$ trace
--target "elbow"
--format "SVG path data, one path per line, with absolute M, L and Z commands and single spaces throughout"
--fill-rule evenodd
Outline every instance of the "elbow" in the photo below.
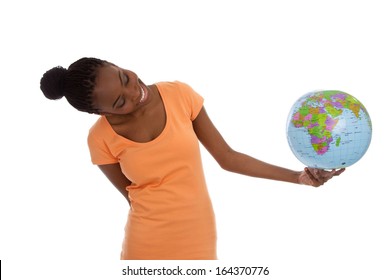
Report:
M 234 172 L 235 170 L 235 164 L 234 157 L 236 153 L 235 151 L 230 149 L 230 150 L 223 154 L 225 155 L 217 159 L 217 161 L 220 167 L 225 170 L 230 172 Z
M 232 172 L 233 171 L 232 169 L 232 165 L 228 162 L 224 160 L 219 160 L 221 161 L 218 161 L 219 166 L 224 170 Z

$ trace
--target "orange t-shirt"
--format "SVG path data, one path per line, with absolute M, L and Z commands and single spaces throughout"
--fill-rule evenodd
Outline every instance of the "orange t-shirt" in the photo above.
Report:
M 159 136 L 150 142 L 144 143 L 135 142 L 116 134 L 105 117 L 99 118 L 90 131 L 88 140 L 92 161 L 96 165 L 119 163 L 124 174 L 132 183 L 127 189 L 131 203 L 121 255 L 121 259 L 216 259 L 216 231 L 214 214 L 206 184 L 202 165 L 198 139 L 193 129 L 192 122 L 197 116 L 203 105 L 203 98 L 196 93 L 190 86 L 180 82 L 164 82 L 156 84 L 164 103 L 166 114 L 166 121 L 165 128 Z

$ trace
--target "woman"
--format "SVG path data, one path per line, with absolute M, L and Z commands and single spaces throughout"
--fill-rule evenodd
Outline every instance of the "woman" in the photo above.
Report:
M 102 115 L 90 130 L 88 141 L 92 160 L 129 202 L 130 208 L 123 244 L 121 259 L 216 259 L 216 233 L 214 215 L 207 189 L 200 156 L 199 140 L 223 169 L 245 175 L 318 187 L 333 177 L 342 173 L 344 169 L 328 171 L 310 168 L 300 171 L 294 171 L 266 163 L 234 150 L 228 145 L 210 120 L 203 105 L 203 98 L 185 84 L 180 82 L 164 82 L 146 86 L 134 72 L 119 67 L 106 61 L 94 58 L 83 58 L 70 65 L 68 69 L 56 67 L 46 72 L 41 79 L 41 90 L 48 99 L 58 99 L 64 96 L 76 110 Z

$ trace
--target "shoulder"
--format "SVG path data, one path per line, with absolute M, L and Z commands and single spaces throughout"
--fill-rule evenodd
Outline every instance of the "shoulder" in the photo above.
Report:
M 194 99 L 203 99 L 191 86 L 186 83 L 179 81 L 175 81 L 173 82 L 164 82 L 156 83 L 156 85 L 159 91 L 162 96 L 171 96 L 175 98 L 176 99 L 180 99 L 188 101 L 192 101 Z
M 91 127 L 89 130 L 89 134 L 91 134 L 99 132 L 104 126 L 104 118 L 105 118 L 104 116 L 100 116 L 96 121 Z
M 202 96 L 197 93 L 192 87 L 185 83 L 178 81 L 172 82 L 164 82 L 156 84 L 160 93 L 165 101 L 166 101 L 178 110 L 184 113 L 186 117 L 193 121 L 202 108 L 204 100 Z
M 91 143 L 92 141 L 96 141 L 96 139 L 102 139 L 104 135 L 107 135 L 107 133 L 105 133 L 106 127 L 106 123 L 107 121 L 104 116 L 100 116 L 96 121 L 91 127 L 89 130 L 88 137 L 88 142 Z
M 90 153 L 91 159 L 93 164 L 101 165 L 108 164 L 113 164 L 118 162 L 118 160 L 114 154 L 112 149 L 114 141 L 114 137 L 112 133 L 110 133 L 109 126 L 107 121 L 104 116 L 101 116 L 90 129 L 89 132 L 87 141 Z
M 195 91 L 192 88 L 192 87 L 185 83 L 180 81 L 173 81 L 171 82 L 162 82 L 156 83 L 157 88 L 161 91 L 164 92 L 170 92 L 183 93 Z

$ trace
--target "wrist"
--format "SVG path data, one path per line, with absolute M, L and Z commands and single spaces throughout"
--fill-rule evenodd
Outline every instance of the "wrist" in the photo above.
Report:
M 295 174 L 295 178 L 294 183 L 301 185 L 304 185 L 304 182 L 302 180 L 302 173 L 305 171 L 296 171 Z

